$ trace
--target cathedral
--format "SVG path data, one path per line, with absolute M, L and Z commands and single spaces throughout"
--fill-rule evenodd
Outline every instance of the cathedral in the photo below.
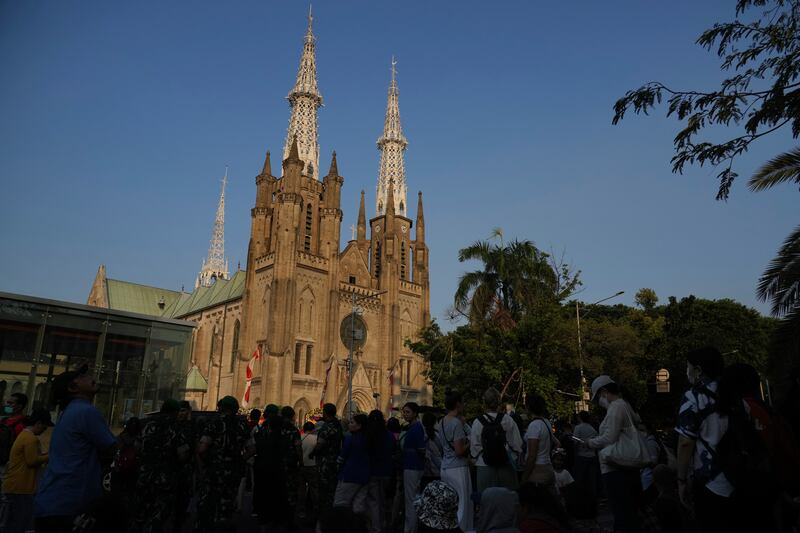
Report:
M 428 248 L 426 244 L 422 192 L 418 195 L 415 219 L 409 218 L 404 160 L 407 141 L 401 129 L 398 84 L 393 60 L 383 132 L 377 142 L 380 155 L 374 216 L 368 220 L 362 189 L 356 230 L 342 248 L 340 201 L 344 184 L 334 151 L 327 172 L 321 170 L 317 114 L 323 100 L 317 84 L 315 46 L 311 15 L 295 83 L 288 96 L 291 113 L 282 158 L 274 171 L 269 150 L 256 180 L 246 267 L 231 275 L 224 254 L 225 179 L 220 197 L 208 259 L 204 261 L 193 292 L 174 291 L 108 278 L 104 265 L 97 272 L 87 304 L 195 322 L 190 366 L 179 375 L 181 393 L 201 410 L 213 410 L 218 399 L 230 393 L 252 408 L 269 403 L 293 406 L 301 420 L 324 402 L 334 403 L 342 411 L 388 410 L 407 401 L 430 402 L 430 388 L 423 374 L 426 362 L 405 345 L 430 321 Z

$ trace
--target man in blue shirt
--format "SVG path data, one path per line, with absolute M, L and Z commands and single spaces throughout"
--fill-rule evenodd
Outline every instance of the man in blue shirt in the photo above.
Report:
M 404 418 L 409 425 L 405 434 L 402 439 L 403 465 L 403 481 L 405 501 L 405 520 L 404 533 L 417 533 L 417 518 L 414 506 L 414 501 L 418 495 L 425 464 L 426 436 L 424 428 L 418 418 L 420 407 L 414 402 L 407 402 L 402 411 Z
M 61 412 L 53 433 L 49 449 L 49 463 L 34 501 L 34 511 L 36 518 L 36 530 L 41 533 L 70 532 L 76 517 L 89 509 L 102 495 L 102 473 L 99 454 L 109 454 L 115 447 L 116 439 L 110 431 L 101 413 L 93 406 L 92 401 L 99 387 L 89 372 L 86 364 L 77 370 L 65 372 L 55 377 L 52 384 L 53 399 L 58 403 Z

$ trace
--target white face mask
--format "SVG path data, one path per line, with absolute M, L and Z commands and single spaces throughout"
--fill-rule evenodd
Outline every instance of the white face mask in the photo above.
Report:
M 601 396 L 598 400 L 598 405 L 602 408 L 606 410 L 607 410 L 609 406 L 609 402 L 606 396 Z

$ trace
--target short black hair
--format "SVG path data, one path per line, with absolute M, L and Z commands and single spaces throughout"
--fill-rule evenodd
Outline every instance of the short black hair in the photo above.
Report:
M 444 404 L 446 409 L 450 411 L 456 408 L 457 404 L 462 402 L 462 397 L 459 392 L 450 390 L 451 391 L 446 391 L 445 396 Z
M 589 412 L 587 411 L 580 411 L 577 416 L 580 421 L 584 423 L 591 423 L 591 416 Z
M 724 367 L 724 362 L 721 354 L 718 349 L 710 346 L 700 348 L 690 351 L 687 355 L 687 361 L 694 366 L 699 366 L 706 377 L 714 379 L 718 378 L 722 375 Z
M 391 417 L 387 420 L 386 425 L 388 430 L 393 433 L 401 433 L 401 425 L 399 420 L 395 417 Z
M 261 416 L 261 410 L 256 408 L 257 409 L 252 409 L 249 414 L 249 419 L 252 420 L 256 421 L 260 420 Z
M 306 432 L 310 432 L 315 430 L 315 426 L 313 422 L 309 421 L 308 421 L 304 423 L 303 427 L 303 431 Z
M 281 408 L 280 412 L 281 416 L 287 419 L 293 419 L 295 415 L 295 412 L 293 408 L 289 406 L 285 406 Z
M 530 412 L 537 414 L 544 415 L 547 413 L 547 405 L 545 399 L 541 396 L 537 394 L 528 394 L 526 397 L 526 406 Z
M 323 414 L 327 416 L 336 416 L 337 409 L 335 405 L 331 403 L 326 403 L 323 407 Z
M 420 406 L 415 402 L 408 402 L 404 405 L 403 409 L 407 408 L 414 412 L 417 415 L 420 411 Z
M 180 409 L 184 410 L 188 410 L 192 411 L 192 407 L 189 401 L 183 400 L 179 402 L 179 405 Z
M 10 395 L 11 398 L 14 398 L 15 403 L 19 404 L 23 408 L 27 406 L 28 402 L 28 398 L 26 394 L 18 392 Z

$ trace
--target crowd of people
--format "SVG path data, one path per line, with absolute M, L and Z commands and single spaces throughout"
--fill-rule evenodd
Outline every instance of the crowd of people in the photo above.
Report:
M 460 393 L 447 390 L 443 411 L 407 402 L 398 417 L 387 418 L 378 410 L 341 420 L 333 403 L 323 405 L 321 420 L 297 420 L 293 408 L 271 404 L 244 414 L 235 397 L 220 398 L 217 413 L 196 413 L 187 402 L 166 399 L 156 415 L 128 419 L 122 432 L 115 437 L 92 402 L 98 386 L 86 366 L 56 376 L 51 389 L 60 410 L 47 453 L 42 453 L 39 437 L 53 424 L 49 410 L 35 409 L 26 415 L 28 399 L 21 393 L 10 396 L 0 426 L 0 460 L 3 464 L 2 532 L 88 532 L 237 531 L 245 512 L 261 531 L 292 531 L 311 527 L 322 533 L 425 533 L 433 531 L 490 533 L 600 531 L 603 512 L 613 517 L 614 532 L 791 531 L 796 528 L 800 458 L 791 423 L 760 400 L 758 372 L 746 363 L 724 366 L 721 354 L 711 347 L 688 353 L 687 374 L 691 387 L 683 396 L 674 430 L 656 434 L 642 420 L 620 384 L 603 374 L 591 383 L 591 396 L 598 418 L 584 410 L 570 420 L 552 420 L 544 397 L 533 392 L 525 396 L 525 412 L 515 412 L 495 387 L 483 392 L 484 412 L 468 421 Z

